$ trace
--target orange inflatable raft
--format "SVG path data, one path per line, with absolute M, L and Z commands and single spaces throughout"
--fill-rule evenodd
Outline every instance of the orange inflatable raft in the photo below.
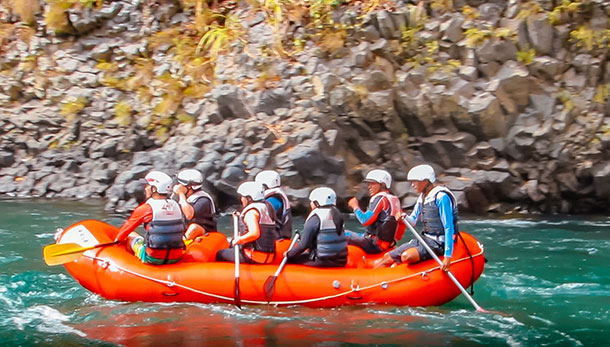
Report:
M 235 264 L 231 263 L 214 262 L 214 258 L 217 251 L 228 246 L 225 236 L 220 233 L 214 232 L 198 238 L 187 247 L 183 260 L 177 264 L 158 266 L 143 264 L 122 244 L 88 250 L 77 260 L 64 264 L 67 270 L 83 287 L 108 299 L 127 301 L 225 303 L 234 303 Z M 425 306 L 441 305 L 450 301 L 459 295 L 460 291 L 433 259 L 412 265 L 402 264 L 397 266 L 377 269 L 371 269 L 372 262 L 380 257 L 367 255 L 357 247 L 349 246 L 349 259 L 347 267 L 324 269 L 288 264 L 276 279 L 273 297 L 269 303 L 276 305 L 304 305 L 314 307 L 326 307 L 371 303 L 392 305 Z M 290 239 L 277 242 L 278 255 L 271 265 L 240 264 L 240 288 L 241 304 L 268 304 L 264 290 L 264 282 L 277 271 L 283 252 L 289 248 Z M 481 276 L 484 266 L 484 250 L 482 245 L 470 235 L 462 232 L 463 237 L 456 242 L 452 259 L 451 271 L 465 288 Z M 117 233 L 118 228 L 97 220 L 86 220 L 68 227 L 58 235 L 57 243 L 76 243 L 84 247 L 111 242 Z M 472 255 L 468 255 L 464 242 Z

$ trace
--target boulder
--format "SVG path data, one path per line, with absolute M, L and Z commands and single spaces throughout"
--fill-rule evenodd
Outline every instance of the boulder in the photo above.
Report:
M 15 163 L 15 157 L 13 153 L 5 151 L 0 151 L 0 168 L 7 167 L 9 167 Z
M 442 40 L 447 40 L 451 42 L 456 43 L 460 41 L 464 38 L 464 34 L 462 28 L 462 24 L 464 23 L 464 19 L 460 16 L 453 16 L 448 20 L 444 21 L 440 26 L 440 29 L 443 34 Z
M 548 55 L 552 53 L 552 48 L 554 29 L 547 15 L 537 15 L 526 18 L 526 22 L 528 35 L 531 43 L 539 55 Z
M 512 41 L 508 40 L 487 40 L 482 46 L 476 49 L 476 53 L 478 58 L 481 63 L 487 63 L 492 61 L 496 61 L 500 63 L 503 63 L 509 60 L 516 60 L 516 54 L 518 50 L 516 46 Z
M 426 161 L 427 161 L 436 163 L 446 168 L 462 166 L 466 159 L 466 154 L 475 143 L 477 139 L 471 134 L 463 132 L 452 133 L 452 134 L 432 136 L 420 139 L 420 145 L 419 149 Z
M 221 117 L 226 118 L 240 118 L 250 116 L 246 106 L 243 101 L 242 94 L 237 86 L 229 84 L 224 84 L 215 87 L 212 91 L 212 97 L 216 100 L 218 107 L 218 111 Z
M 287 90 L 283 88 L 276 88 L 269 90 L 264 90 L 261 94 L 257 105 L 255 105 L 255 112 L 263 112 L 267 114 L 274 114 L 275 109 L 284 108 L 290 108 L 291 93 Z
M 592 168 L 591 173 L 593 177 L 593 183 L 595 187 L 595 194 L 598 198 L 602 199 L 606 199 L 610 198 L 610 162 L 604 162 L 596 165 Z

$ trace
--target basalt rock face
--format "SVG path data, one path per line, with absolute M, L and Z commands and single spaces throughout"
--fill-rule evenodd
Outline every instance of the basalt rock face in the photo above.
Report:
M 305 49 L 268 55 L 270 47 L 277 47 L 277 31 L 267 12 L 250 8 L 246 3 L 223 2 L 223 11 L 241 18 L 243 40 L 236 40 L 214 59 L 213 76 L 202 93 L 192 92 L 195 81 L 185 71 L 210 69 L 207 64 L 183 65 L 176 41 L 157 39 L 169 29 L 194 20 L 194 9 L 183 8 L 180 1 L 105 1 L 99 9 L 72 8 L 67 14 L 71 28 L 66 37 L 45 32 L 41 14 L 34 34 L 26 40 L 17 34 L 0 36 L 0 194 L 7 196 L 61 198 L 105 198 L 108 210 L 131 211 L 144 197 L 138 179 L 154 168 L 174 174 L 183 168 L 196 168 L 204 174 L 206 187 L 217 199 L 221 209 L 237 203 L 236 186 L 265 169 L 277 169 L 298 213 L 306 210 L 309 190 L 325 184 L 337 190 L 342 206 L 350 195 L 365 196 L 366 188 L 360 183 L 368 170 L 382 167 L 393 173 L 393 190 L 408 207 L 416 199 L 405 174 L 415 164 L 429 163 L 435 167 L 441 181 L 454 191 L 461 210 L 482 214 L 490 212 L 605 213 L 610 206 L 610 63 L 608 56 L 610 1 L 573 1 L 573 8 L 541 0 L 537 8 L 515 1 L 455 1 L 449 9 L 417 1 L 396 1 L 396 5 L 376 8 L 361 21 L 348 7 L 335 10 L 336 23 L 351 24 L 340 47 L 329 50 L 307 38 L 304 25 L 295 20 L 280 30 L 290 41 L 303 40 Z M 0 20 L 7 25 L 16 23 L 18 16 L 0 5 Z M 425 14 L 425 24 L 416 22 Z

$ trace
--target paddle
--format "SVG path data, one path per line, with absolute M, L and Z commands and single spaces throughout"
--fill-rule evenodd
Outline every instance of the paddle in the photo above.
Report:
M 239 288 L 239 245 L 235 244 L 234 246 L 235 254 L 235 272 L 234 295 L 234 301 L 236 306 L 241 310 L 241 304 Z M 234 235 L 233 240 L 237 240 L 238 234 L 238 218 L 237 214 L 233 214 Z
M 92 246 L 83 247 L 80 245 L 75 243 L 57 244 L 48 245 L 44 247 L 43 252 L 44 260 L 47 265 L 51 266 L 64 264 L 76 260 L 81 257 L 84 252 L 88 250 L 114 245 L 120 243 L 117 241 L 112 241 L 114 242 L 105 243 Z
M 281 263 L 273 276 L 268 277 L 264 284 L 264 289 L 266 298 L 268 303 L 270 302 L 272 297 L 274 293 L 274 285 L 277 278 L 283 269 L 287 262 L 287 258 L 285 255 Z M 300 236 L 299 233 L 295 233 L 295 234 L 289 247 L 288 251 L 292 250 L 293 247 Z
M 470 302 L 475 308 L 477 312 L 482 312 L 487 313 L 489 312 L 485 310 L 477 304 L 470 294 L 469 294 L 455 277 L 451 271 L 447 271 L 446 273 L 462 293 Z M 436 254 L 432 250 L 409 222 L 405 220 L 405 223 L 412 233 L 424 247 L 427 251 L 436 261 L 442 267 L 442 262 Z

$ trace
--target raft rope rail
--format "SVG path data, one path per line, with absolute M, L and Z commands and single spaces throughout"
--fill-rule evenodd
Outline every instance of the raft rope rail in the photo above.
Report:
M 251 304 L 289 305 L 305 304 L 320 301 L 328 300 L 348 295 L 352 293 L 368 290 L 378 287 L 387 288 L 388 283 L 394 283 L 406 280 L 413 277 L 422 276 L 426 276 L 433 271 L 440 270 L 440 265 L 427 270 L 390 280 L 370 285 L 363 287 L 351 285 L 351 290 L 335 294 L 322 297 L 291 301 L 271 301 L 273 302 L 250 300 L 241 300 L 241 302 Z M 211 293 L 200 290 L 168 280 L 164 280 L 140 274 L 125 268 L 105 259 L 84 254 L 85 257 L 102 263 L 104 268 L 110 266 L 116 269 L 144 279 L 163 284 L 169 287 L 177 287 L 199 294 L 231 302 L 233 302 L 234 298 Z M 451 264 L 458 263 L 476 257 L 481 256 L 484 252 L 481 246 L 481 251 L 474 255 L 461 258 L 451 262 Z

